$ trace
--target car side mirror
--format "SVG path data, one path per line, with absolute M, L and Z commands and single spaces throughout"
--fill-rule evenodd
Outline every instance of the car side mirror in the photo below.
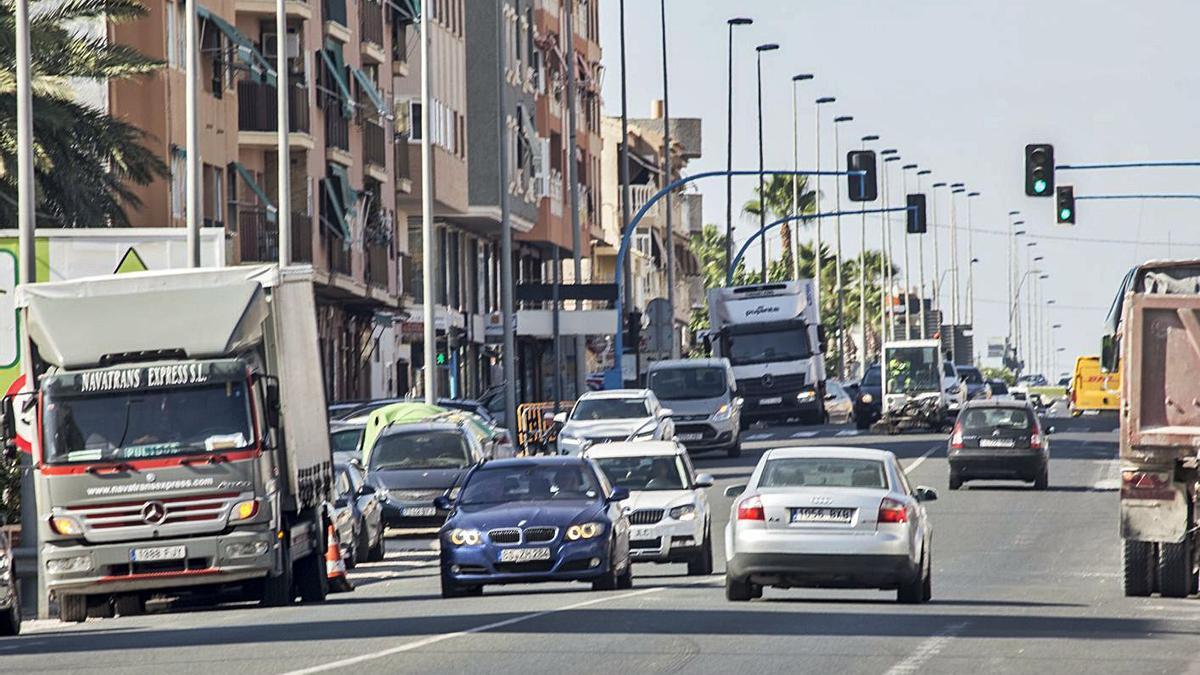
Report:
M 451 510 L 453 503 L 449 496 L 445 495 L 440 495 L 433 500 L 433 504 L 438 510 L 447 511 Z
M 620 486 L 615 486 L 609 496 L 608 501 L 614 503 L 628 500 L 630 497 L 630 493 L 628 489 Z
M 670 417 L 674 414 L 673 410 L 669 408 L 661 408 L 659 416 L 663 418 Z
M 920 486 L 915 489 L 914 496 L 918 502 L 928 502 L 935 501 L 939 498 L 937 492 L 931 488 Z
M 696 476 L 694 482 L 694 487 L 699 488 L 710 488 L 714 483 L 714 479 L 712 475 L 705 473 L 701 473 Z
M 565 425 L 567 421 L 567 412 L 560 412 L 553 415 L 551 419 L 555 423 L 561 425 Z
M 1045 433 L 1047 436 L 1052 435 L 1056 432 L 1056 428 L 1054 426 L 1050 426 L 1046 428 Z
M 264 411 L 268 426 L 274 428 L 278 428 L 280 423 L 281 401 L 279 386 L 277 379 L 271 378 L 265 382 L 265 402 Z
M 728 486 L 724 491 L 724 495 L 731 498 L 739 496 L 746 490 L 747 486 L 746 484 Z

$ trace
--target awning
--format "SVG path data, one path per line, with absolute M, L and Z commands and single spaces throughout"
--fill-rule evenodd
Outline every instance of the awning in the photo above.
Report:
M 267 195 L 260 185 L 255 181 L 253 175 L 247 170 L 245 166 L 238 162 L 231 162 L 229 166 L 238 173 L 246 184 L 257 196 L 264 205 L 266 210 L 266 217 L 269 222 L 275 222 L 277 217 L 277 209 L 272 203 Z
M 250 71 L 271 86 L 276 86 L 276 71 L 265 57 L 255 46 L 252 41 L 235 27 L 203 6 L 197 6 L 197 15 L 215 25 L 235 46 L 239 58 Z
M 351 241 L 352 235 L 350 221 L 354 214 L 354 207 L 358 198 L 358 192 L 351 187 L 349 176 L 344 167 L 331 161 L 328 165 L 328 174 L 324 182 L 326 194 L 335 210 L 335 215 L 343 237 L 347 243 Z
M 419 21 L 420 15 L 420 0 L 387 0 L 395 14 L 400 18 L 401 22 L 415 22 Z
M 346 78 L 346 69 L 342 46 L 341 44 L 331 39 L 326 39 L 325 48 L 318 51 L 342 98 L 342 114 L 347 120 L 353 116 L 354 102 Z
M 381 118 L 392 118 L 391 111 L 378 89 L 367 74 L 361 69 L 355 68 L 352 72 L 359 85 L 360 89 L 364 92 L 371 101 Z

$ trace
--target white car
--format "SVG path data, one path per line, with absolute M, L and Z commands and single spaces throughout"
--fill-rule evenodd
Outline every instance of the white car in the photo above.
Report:
M 912 488 L 893 453 L 876 449 L 841 447 L 806 447 L 769 450 L 762 456 L 747 485 L 728 487 L 725 495 L 735 497 L 726 531 L 726 598 L 731 601 L 746 601 L 760 596 L 765 585 L 782 588 L 800 587 L 896 589 L 898 602 L 919 603 L 931 599 L 931 527 L 923 503 L 937 498 L 937 493 L 927 487 Z
M 959 412 L 968 399 L 968 388 L 954 363 L 947 359 L 944 363 L 943 381 L 942 385 L 946 395 L 949 409 L 948 416 L 951 421 L 956 418 Z
M 713 483 L 713 476 L 696 473 L 685 447 L 676 441 L 651 441 L 631 443 L 613 443 L 593 446 L 584 453 L 599 465 L 613 485 L 628 488 L 631 497 L 625 503 L 630 523 L 630 553 L 634 561 L 664 563 L 687 562 L 689 575 L 712 574 L 713 560 L 711 533 L 711 517 L 706 491 Z
M 562 425 L 556 438 L 560 455 L 580 455 L 588 447 L 598 443 L 675 439 L 675 427 L 671 418 L 672 410 L 662 407 L 654 393 L 646 388 L 586 392 L 577 401 L 570 414 L 560 413 L 555 416 L 555 422 Z

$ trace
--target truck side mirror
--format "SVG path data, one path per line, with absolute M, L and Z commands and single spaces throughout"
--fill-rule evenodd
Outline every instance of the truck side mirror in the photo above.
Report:
M 2 415 L 2 420 L 0 420 L 0 433 L 3 437 L 2 441 L 3 445 L 3 454 L 5 458 L 10 460 L 15 458 L 17 453 L 16 438 L 16 419 L 13 398 L 12 396 L 5 396 L 0 403 L 0 415 Z
M 1101 362 L 1101 368 L 1104 372 L 1111 373 L 1119 371 L 1119 359 L 1117 342 L 1113 335 L 1105 335 L 1102 337 Z
M 265 382 L 265 415 L 269 426 L 273 428 L 278 428 L 280 421 L 280 394 L 278 382 L 272 379 Z
M 824 354 L 827 350 L 827 336 L 826 329 L 824 324 L 818 324 L 817 329 L 817 340 L 820 347 L 820 351 Z

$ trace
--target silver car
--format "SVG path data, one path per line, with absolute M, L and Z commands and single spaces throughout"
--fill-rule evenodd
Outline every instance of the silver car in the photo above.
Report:
M 923 503 L 937 499 L 936 492 L 926 487 L 911 488 L 901 466 L 891 452 L 864 448 L 830 447 L 769 449 L 761 458 L 747 485 L 729 487 L 725 495 L 735 497 L 726 531 L 726 597 L 732 602 L 761 597 L 763 586 L 896 589 L 898 602 L 923 603 L 931 598 L 931 528 Z
M 675 430 L 671 409 L 663 407 L 653 392 L 647 389 L 619 389 L 584 393 L 577 401 L 570 414 L 560 412 L 554 419 L 556 423 L 562 425 L 557 440 L 559 454 L 578 456 L 592 444 L 612 442 L 658 440 L 675 440 Z

